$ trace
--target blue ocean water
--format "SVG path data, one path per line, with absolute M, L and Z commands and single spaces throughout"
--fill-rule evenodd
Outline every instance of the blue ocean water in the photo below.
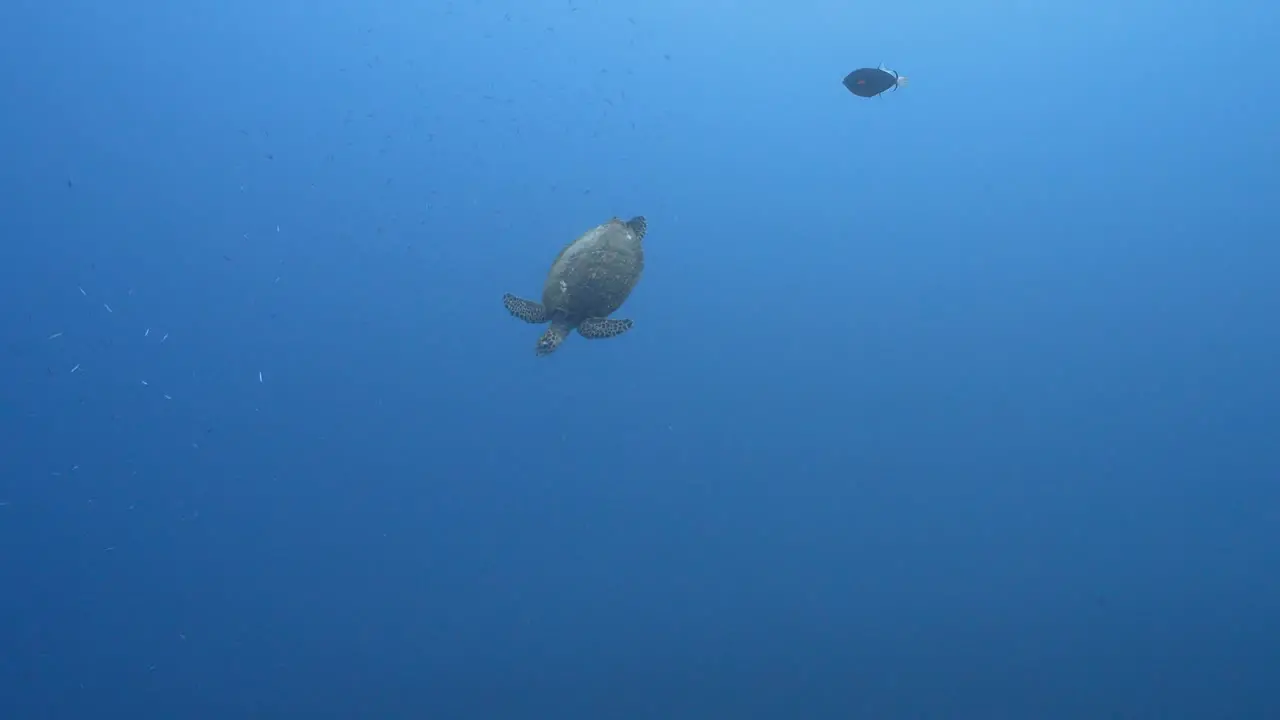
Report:
M 2 720 L 112 718 L 962 718 L 1280 718 L 1280 295 L 1277 291 L 1280 99 L 1274 90 L 1280 7 L 1265 3 L 800 2 L 609 3 L 599 0 L 12 2 L 0 9 L 0 288 L 0 713 Z M 539 332 L 502 309 L 503 292 L 537 298 L 554 254 L 593 225 L 634 214 L 648 218 L 646 274 L 620 312 L 635 328 L 612 340 L 569 339 L 553 356 L 533 355 Z M 886 64 L 911 81 L 874 100 L 854 97 L 840 83 L 851 69 Z

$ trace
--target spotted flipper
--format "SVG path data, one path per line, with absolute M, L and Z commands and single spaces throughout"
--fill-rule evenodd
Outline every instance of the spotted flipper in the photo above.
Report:
M 504 307 L 515 317 L 532 324 L 540 324 L 548 321 L 546 310 L 542 304 L 529 300 L 517 297 L 507 292 L 503 297 Z
M 587 339 L 601 339 L 614 337 L 623 334 L 633 327 L 633 321 L 626 319 L 604 318 L 589 318 L 578 324 L 578 330 L 581 336 Z
M 632 218 L 624 223 L 636 236 L 638 241 L 643 239 L 647 231 L 647 222 L 644 216 L 637 216 Z

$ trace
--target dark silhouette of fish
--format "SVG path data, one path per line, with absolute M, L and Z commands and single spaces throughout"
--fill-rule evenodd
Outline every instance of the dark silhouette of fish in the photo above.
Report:
M 882 66 L 878 68 L 860 68 L 848 74 L 843 81 L 844 86 L 852 93 L 860 97 L 868 98 L 877 96 L 891 89 L 895 89 L 907 85 L 907 78 Z

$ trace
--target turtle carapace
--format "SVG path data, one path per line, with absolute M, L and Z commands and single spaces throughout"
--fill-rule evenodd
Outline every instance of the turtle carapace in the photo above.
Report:
M 626 221 L 616 218 L 589 230 L 564 248 L 553 262 L 544 285 L 541 304 L 506 293 L 503 298 L 504 307 L 514 316 L 531 324 L 551 323 L 536 343 L 535 353 L 540 356 L 554 352 L 572 330 L 576 329 L 583 338 L 594 339 L 613 337 L 629 331 L 633 323 L 628 320 L 607 317 L 620 308 L 640 279 L 644 266 L 643 241 L 647 228 L 646 218 L 639 216 Z

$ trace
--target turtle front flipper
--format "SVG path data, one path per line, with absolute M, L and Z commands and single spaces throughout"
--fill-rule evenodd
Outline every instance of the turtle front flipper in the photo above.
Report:
M 546 309 L 542 304 L 506 293 L 503 297 L 504 307 L 515 317 L 532 324 L 540 324 L 548 321 Z
M 605 318 L 589 318 L 580 322 L 577 329 L 580 335 L 587 339 L 601 339 L 614 337 L 623 334 L 633 327 L 633 321 L 627 319 Z

